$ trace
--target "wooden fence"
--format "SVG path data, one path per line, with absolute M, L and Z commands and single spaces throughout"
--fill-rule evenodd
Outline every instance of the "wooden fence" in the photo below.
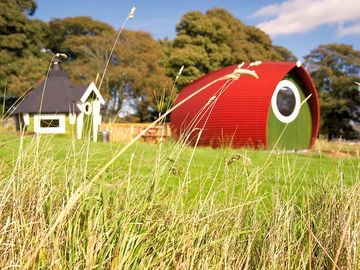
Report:
M 100 126 L 100 132 L 104 131 L 108 131 L 110 136 L 110 142 L 129 142 L 133 138 L 139 134 L 151 124 L 149 123 L 102 123 Z M 158 125 L 148 131 L 142 138 L 143 141 L 153 142 L 157 142 L 171 136 L 171 131 L 169 122 L 164 124 Z

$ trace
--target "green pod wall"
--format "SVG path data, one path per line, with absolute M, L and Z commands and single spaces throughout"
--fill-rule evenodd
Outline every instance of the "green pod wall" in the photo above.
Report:
M 304 101 L 307 97 L 305 94 L 305 90 L 299 78 L 295 74 L 291 72 L 283 79 L 288 80 L 294 83 L 298 90 L 300 95 L 300 101 L 302 104 L 298 115 L 295 120 L 287 124 L 280 121 L 275 115 L 271 105 L 268 117 L 267 132 L 267 144 L 269 149 L 275 148 L 280 149 L 307 149 L 311 143 L 312 120 L 311 111 L 309 103 Z

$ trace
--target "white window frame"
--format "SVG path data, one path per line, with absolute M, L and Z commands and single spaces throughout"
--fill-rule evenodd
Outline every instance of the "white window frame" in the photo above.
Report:
M 30 118 L 29 114 L 25 113 L 27 114 L 23 114 L 23 117 L 24 123 L 26 126 L 30 125 Z
M 69 124 L 71 125 L 75 125 L 76 123 L 76 114 L 74 113 L 69 113 Z
M 272 96 L 271 102 L 272 108 L 273 111 L 278 120 L 284 123 L 289 123 L 295 120 L 298 115 L 300 111 L 300 94 L 298 89 L 296 85 L 292 82 L 288 80 L 283 80 L 278 83 L 278 84 Z M 279 92 L 283 87 L 286 87 L 290 89 L 293 93 L 295 97 L 295 106 L 293 111 L 289 116 L 285 116 L 281 114 L 277 106 L 277 96 Z
M 40 115 L 34 115 L 34 131 L 35 133 L 48 134 L 65 134 L 66 132 L 66 116 L 62 114 L 42 114 Z M 59 120 L 59 127 L 41 127 L 40 122 L 41 124 L 41 120 Z
M 91 115 L 93 108 L 92 109 L 92 104 L 89 102 L 85 102 L 83 105 L 83 111 L 85 114 L 86 115 Z

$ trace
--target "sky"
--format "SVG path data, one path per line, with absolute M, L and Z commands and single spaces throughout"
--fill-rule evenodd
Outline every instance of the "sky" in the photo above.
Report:
M 354 49 L 360 50 L 360 0 L 223 0 L 118 0 L 37 0 L 38 7 L 33 17 L 46 21 L 56 18 L 62 18 L 76 16 L 88 16 L 112 25 L 115 29 L 119 29 L 128 15 L 132 7 L 136 7 L 135 17 L 126 24 L 126 28 L 136 30 L 143 30 L 151 33 L 154 38 L 159 39 L 169 38 L 174 39 L 176 35 L 176 25 L 184 14 L 190 11 L 200 11 L 204 13 L 214 7 L 220 7 L 229 11 L 232 15 L 248 25 L 257 26 L 271 36 L 273 44 L 286 47 L 291 51 L 302 61 L 304 56 L 321 44 L 338 43 L 353 45 Z

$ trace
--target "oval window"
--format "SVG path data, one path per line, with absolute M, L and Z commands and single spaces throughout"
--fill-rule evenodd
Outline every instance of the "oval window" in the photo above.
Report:
M 274 113 L 278 120 L 284 123 L 289 123 L 296 119 L 297 115 L 299 114 L 300 108 L 300 95 L 298 90 L 296 86 L 292 81 L 285 80 L 280 81 L 275 90 L 272 97 L 272 108 Z
M 86 115 L 90 115 L 92 112 L 92 107 L 90 102 L 86 102 L 83 106 L 84 106 L 83 109 L 84 107 L 84 112 Z

